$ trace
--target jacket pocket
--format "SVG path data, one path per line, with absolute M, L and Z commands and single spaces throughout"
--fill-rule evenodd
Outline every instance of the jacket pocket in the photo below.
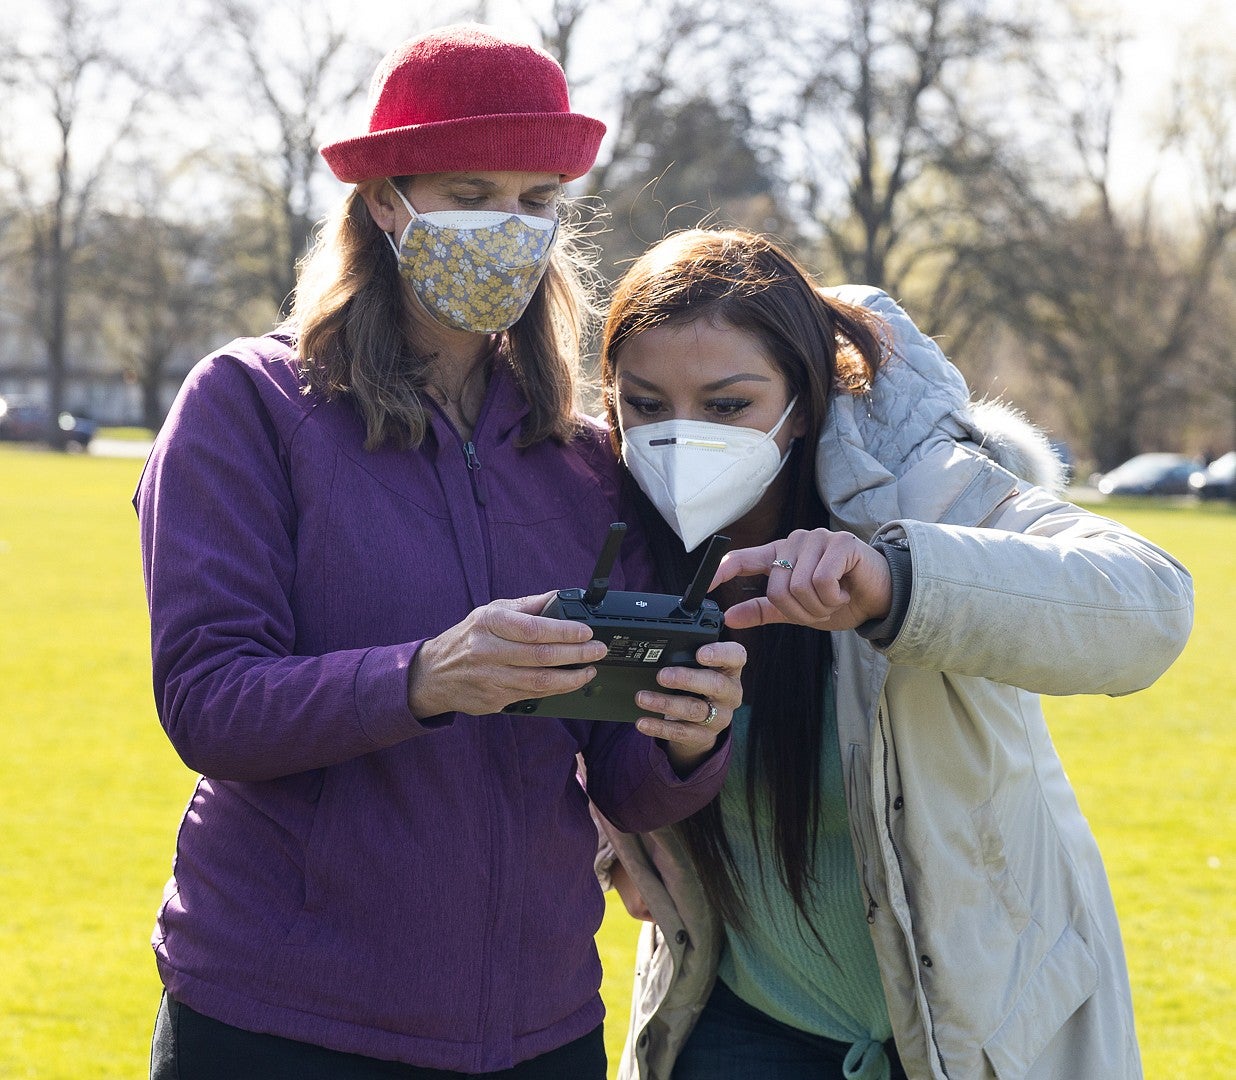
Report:
M 1044 1049 L 1069 1019 L 1095 991 L 1098 985 L 1098 968 L 1089 946 L 1072 927 L 1067 927 L 1045 956 L 1019 995 L 1010 1013 L 983 1047 L 986 1056 L 999 1080 L 1024 1077 Z
M 325 908 L 325 888 L 320 876 L 323 859 L 322 851 L 331 811 L 328 805 L 333 787 L 331 770 L 321 769 L 311 821 L 301 847 L 301 902 L 299 910 L 295 912 L 284 939 L 283 945 L 302 946 L 312 944 L 318 921 Z

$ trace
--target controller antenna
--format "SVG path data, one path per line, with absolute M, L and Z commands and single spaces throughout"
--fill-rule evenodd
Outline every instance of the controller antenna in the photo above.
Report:
M 619 552 L 627 527 L 626 522 L 616 522 L 611 524 L 605 542 L 593 571 L 591 582 L 583 597 L 583 602 L 590 606 L 595 606 L 603 600 L 608 592 L 610 574 Z
M 693 615 L 701 606 L 713 577 L 728 547 L 730 538 L 716 533 L 711 539 L 695 575 L 680 601 L 680 609 L 688 615 Z

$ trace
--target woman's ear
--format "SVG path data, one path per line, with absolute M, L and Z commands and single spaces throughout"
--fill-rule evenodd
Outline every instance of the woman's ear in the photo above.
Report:
M 618 405 L 617 391 L 615 386 L 611 384 L 603 388 L 603 399 L 604 411 L 603 416 L 610 425 L 615 445 L 621 446 L 622 440 L 621 414 Z
M 799 439 L 803 438 L 807 431 L 808 425 L 807 406 L 801 394 L 788 419 L 787 425 L 790 430 L 792 438 Z
M 388 179 L 377 180 L 365 181 L 357 185 L 357 191 L 363 199 L 372 218 L 380 230 L 385 233 L 393 233 L 396 222 L 395 194 Z

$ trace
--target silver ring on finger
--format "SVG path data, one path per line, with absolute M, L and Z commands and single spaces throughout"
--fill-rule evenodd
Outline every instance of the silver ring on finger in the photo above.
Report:
M 772 561 L 772 567 L 781 568 L 792 571 L 794 568 L 794 563 L 787 559 L 783 558 L 779 558 Z
M 708 712 L 705 719 L 702 722 L 702 726 L 708 726 L 718 717 L 718 710 L 716 705 L 711 701 L 707 701 L 708 707 Z

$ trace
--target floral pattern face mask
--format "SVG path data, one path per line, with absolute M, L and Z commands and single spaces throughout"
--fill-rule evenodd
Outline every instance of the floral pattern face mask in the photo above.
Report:
M 400 272 L 430 314 L 445 326 L 476 333 L 494 333 L 509 328 L 521 317 L 547 268 L 556 235 L 558 220 L 490 211 L 447 211 L 418 214 L 392 182 L 392 186 L 412 217 L 397 246 L 390 233 L 386 236 L 397 257 Z

